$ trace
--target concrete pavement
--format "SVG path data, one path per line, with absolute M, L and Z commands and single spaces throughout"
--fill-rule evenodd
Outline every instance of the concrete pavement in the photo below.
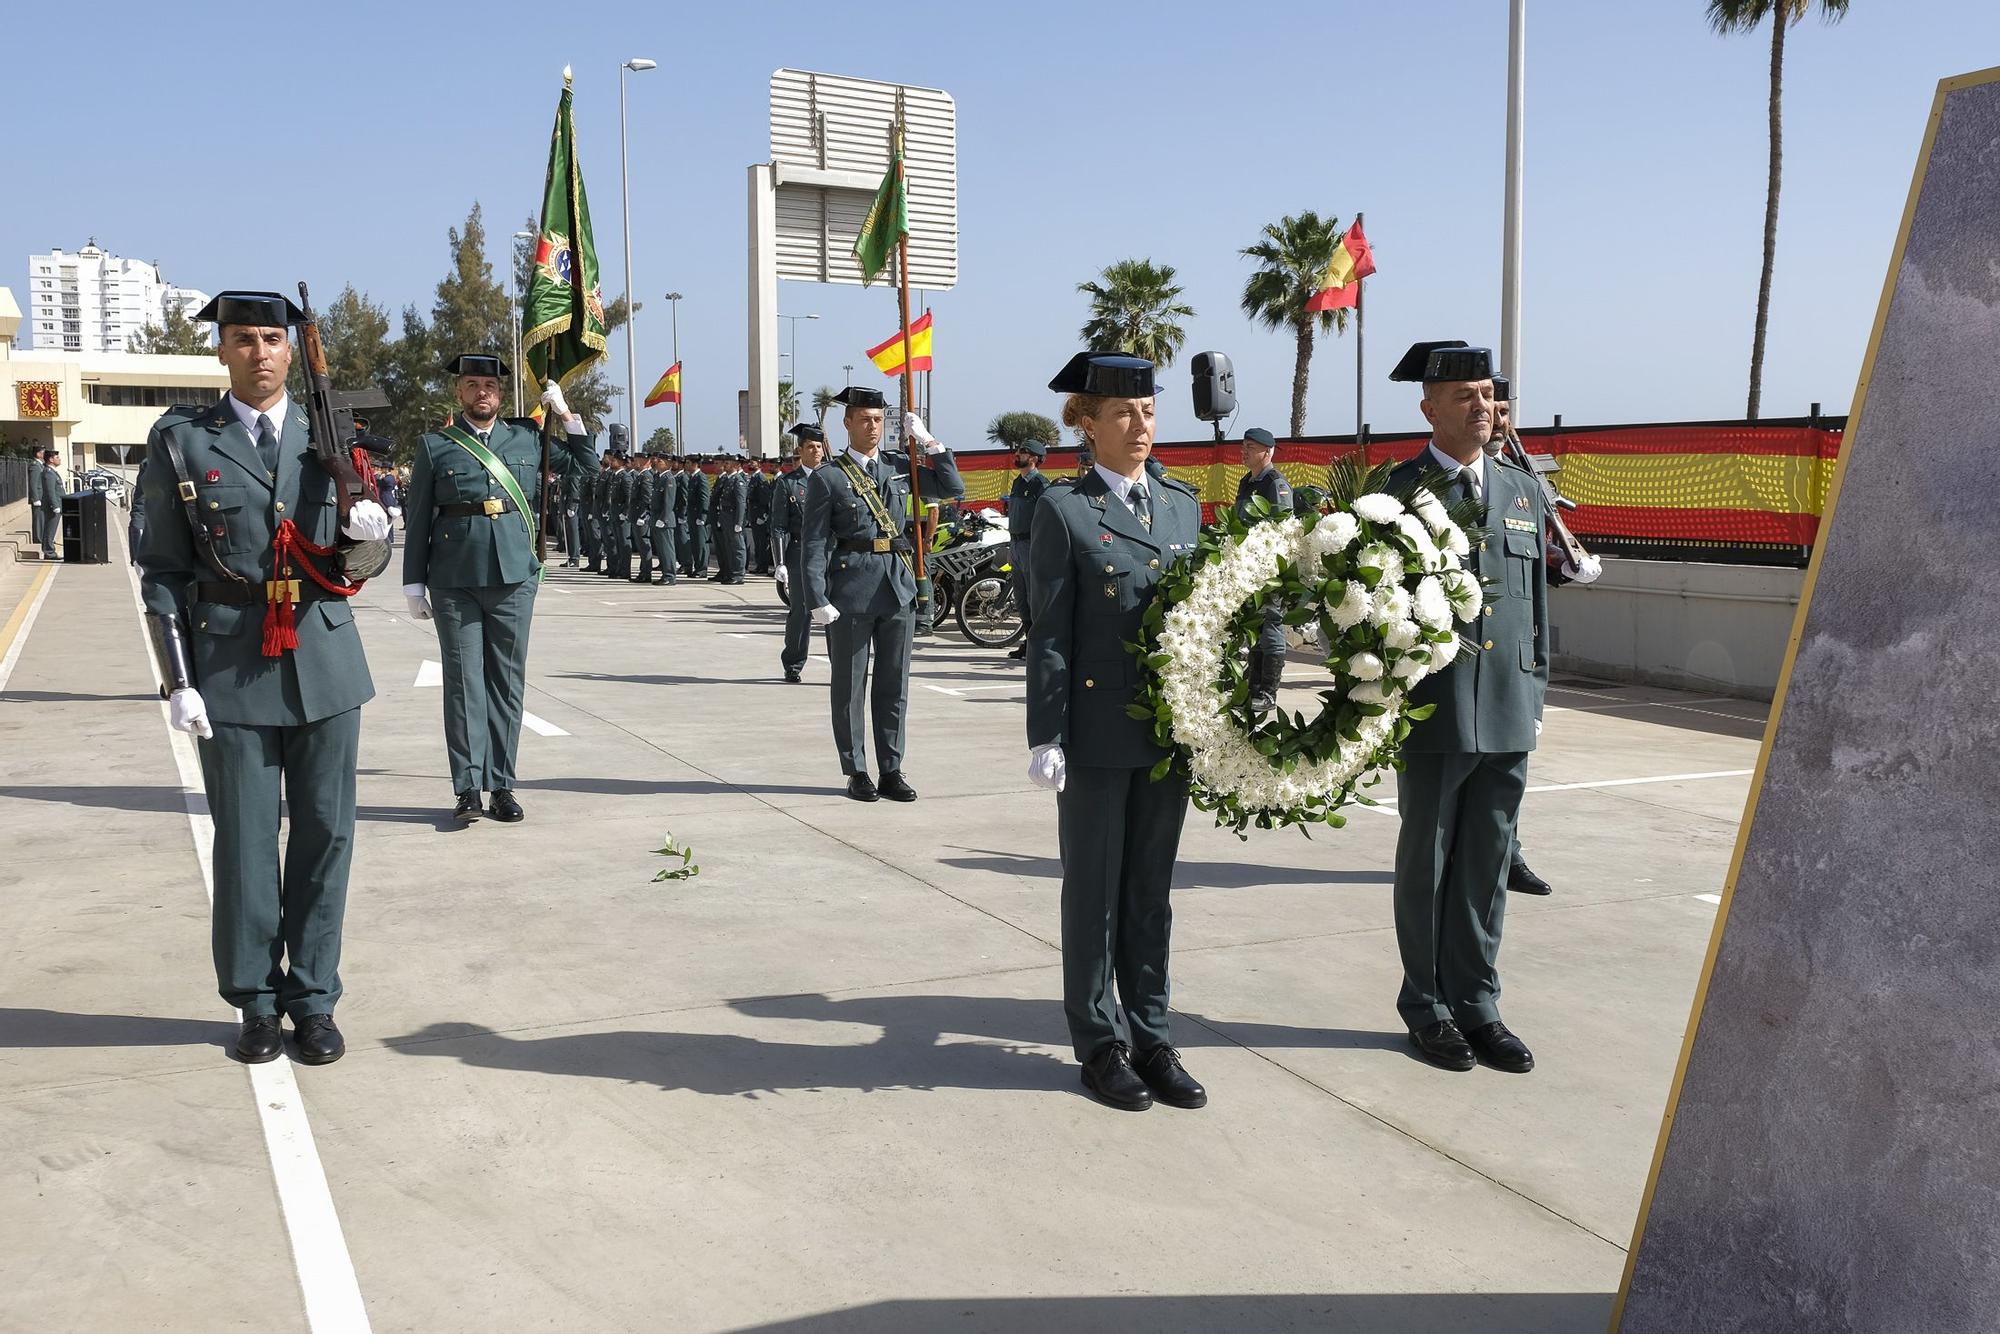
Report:
M 1204 1112 L 1112 1113 L 1080 1094 L 1060 1015 L 1054 801 L 1027 784 L 1018 665 L 945 634 L 920 644 L 907 769 L 924 798 L 913 806 L 845 801 L 829 734 L 823 660 L 795 687 L 780 680 L 781 611 L 767 582 L 656 590 L 560 571 L 539 597 L 527 705 L 548 726 L 522 740 L 524 825 L 451 827 L 432 627 L 408 621 L 391 580 L 357 599 L 378 696 L 364 714 L 359 828 L 346 936 L 343 1062 L 295 1074 L 319 1179 L 269 1145 L 249 1073 L 223 1056 L 233 1018 L 215 997 L 188 794 L 153 689 L 128 572 L 118 565 L 59 570 L 0 694 L 0 907 L 11 927 L 0 952 L 0 1330 L 298 1330 L 328 1273 L 351 1273 L 373 1330 L 1136 1330 L 1598 1331 L 1607 1319 L 1704 947 L 1758 746 L 1759 705 L 1569 679 L 1555 693 L 1523 820 L 1527 852 L 1558 893 L 1509 903 L 1506 1013 L 1541 1061 L 1533 1076 L 1438 1073 L 1409 1056 L 1392 1007 L 1399 974 L 1388 908 L 1394 810 L 1356 812 L 1345 831 L 1236 838 L 1191 814 L 1175 896 L 1175 1034 L 1213 1099 Z M 652 884 L 667 834 L 696 849 L 697 880 Z M 323 1191 L 339 1222 L 293 1245 L 302 1192 Z M 27 581 L 0 583 L 1 624 Z

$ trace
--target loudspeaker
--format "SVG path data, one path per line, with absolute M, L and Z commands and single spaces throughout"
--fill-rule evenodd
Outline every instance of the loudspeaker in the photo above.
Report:
M 1219 352 L 1203 352 L 1195 355 L 1192 362 L 1194 413 L 1200 421 L 1215 422 L 1230 417 L 1237 409 L 1232 365 L 1229 356 Z
M 627 427 L 622 423 L 612 423 L 609 427 L 609 449 L 621 452 L 628 452 L 629 443 Z

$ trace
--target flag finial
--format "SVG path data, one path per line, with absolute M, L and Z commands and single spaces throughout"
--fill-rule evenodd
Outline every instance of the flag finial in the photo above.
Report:
M 572 86 L 572 68 L 566 64 L 563 70 L 563 79 L 566 89 Z

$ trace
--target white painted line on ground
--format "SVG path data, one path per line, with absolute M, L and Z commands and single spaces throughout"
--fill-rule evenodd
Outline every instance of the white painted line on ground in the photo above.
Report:
M 367 1334 L 370 1328 L 354 1270 L 289 1056 L 246 1068 L 270 1161 L 311 1334 Z M 166 700 L 158 705 L 183 790 L 182 795 L 205 894 L 212 908 L 214 896 L 213 848 L 214 832 L 192 738 L 171 728 Z M 143 619 L 145 613 L 136 566 L 126 565 L 136 608 Z M 161 683 L 155 664 L 155 685 Z
M 26 605 L 25 613 L 12 628 L 14 636 L 6 648 L 4 658 L 0 658 L 0 691 L 4 691 L 51 588 L 62 566 L 58 565 L 46 565 L 36 574 L 39 584 L 33 596 Z
M 1569 706 L 1545 705 L 1545 712 L 1555 711 L 1568 712 L 1600 712 L 1616 710 L 1650 708 L 1657 707 L 1684 708 L 1690 705 L 1727 702 L 1732 702 L 1732 697 L 1714 697 L 1691 700 L 1678 704 L 1670 704 L 1663 701 L 1626 701 L 1593 706 Z
M 1526 794 L 1558 792 L 1749 776 L 1754 770 L 1713 771 L 1560 784 L 1532 785 L 1525 789 Z M 1396 799 L 1392 797 L 1375 798 L 1376 806 L 1362 808 L 1385 812 L 1396 805 Z
M 938 693 L 957 698 L 963 698 L 962 691 L 934 685 L 926 682 L 915 682 L 921 687 Z
M 724 632 L 730 637 L 741 639 L 751 639 L 757 637 L 749 633 L 737 632 Z
M 1024 688 L 1024 682 L 1012 682 L 983 685 L 972 685 L 959 687 L 957 693 L 961 694 L 978 691 L 1016 689 Z
M 523 711 L 523 724 L 538 734 L 546 737 L 569 736 L 567 731 L 531 712 Z
M 1703 893 L 1693 896 L 1699 900 L 1712 905 L 1719 905 L 1722 897 L 1718 894 Z
M 440 661 L 426 659 L 421 662 L 414 682 L 414 688 L 442 687 L 442 670 Z

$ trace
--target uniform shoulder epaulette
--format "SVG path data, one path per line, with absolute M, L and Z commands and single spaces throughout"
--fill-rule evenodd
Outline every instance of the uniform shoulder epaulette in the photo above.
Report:
M 1076 489 L 1078 479 L 1071 477 L 1061 477 L 1050 480 L 1044 498 L 1055 496 L 1058 492 L 1068 493 Z
M 205 415 L 210 411 L 212 407 L 196 404 L 176 403 L 167 407 L 155 424 L 155 430 L 183 421 L 193 420 Z
M 1510 468 L 1515 471 L 1531 477 L 1536 476 L 1531 470 L 1523 466 L 1503 453 L 1498 455 L 1490 456 L 1497 465 Z
M 1200 493 L 1191 485 L 1178 479 L 1170 476 L 1158 479 L 1165 485 L 1178 489 L 1193 499 L 1200 500 Z
M 536 433 L 540 433 L 542 425 L 530 416 L 508 416 L 501 419 L 508 424 L 529 430 Z

